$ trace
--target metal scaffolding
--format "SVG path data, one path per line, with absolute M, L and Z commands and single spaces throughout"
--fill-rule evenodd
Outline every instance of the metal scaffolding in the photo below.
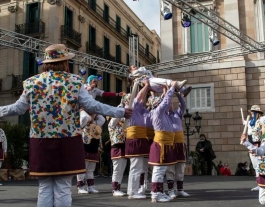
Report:
M 36 54 L 37 56 L 42 57 L 44 53 L 46 47 L 53 44 L 39 39 L 34 38 L 1 28 L 0 29 L 0 45 L 17 49 L 25 51 Z M 88 68 L 92 68 L 101 71 L 113 74 L 120 76 L 127 77 L 127 70 L 128 66 L 114 62 L 85 53 L 84 53 L 70 49 L 69 48 L 69 52 L 74 53 L 75 57 L 73 58 L 74 64 L 78 64 Z
M 264 42 L 258 42 L 253 39 L 228 22 L 217 15 L 215 11 L 207 8 L 195 0 L 164 0 L 173 5 L 207 25 L 215 31 L 222 34 L 239 44 L 239 46 L 222 50 L 213 51 L 196 54 L 188 54 L 185 56 L 174 60 L 151 65 L 145 66 L 148 69 L 154 72 L 162 72 L 166 70 L 199 64 L 209 62 L 215 62 L 219 60 L 265 51 L 265 46 Z M 46 47 L 52 44 L 52 43 L 47 42 L 17 33 L 0 28 L 0 45 L 17 49 L 37 54 L 37 56 L 42 56 Z M 126 77 L 128 66 L 93 56 L 89 54 L 73 50 L 69 50 L 77 56 L 73 59 L 74 63 L 90 68 L 116 75 Z M 139 64 L 138 55 L 138 36 L 134 35 L 130 38 L 129 47 L 129 52 L 130 64 Z
M 129 37 L 129 65 L 134 65 L 138 67 L 139 67 L 139 57 L 138 52 L 139 52 L 138 48 L 139 44 L 139 36 L 136 34 L 131 34 Z

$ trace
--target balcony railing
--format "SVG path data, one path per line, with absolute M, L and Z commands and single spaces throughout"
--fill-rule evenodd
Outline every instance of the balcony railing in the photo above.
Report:
M 22 76 L 20 75 L 12 75 L 12 83 L 11 90 L 23 90 L 23 86 L 22 81 L 23 83 Z
M 155 57 L 149 52 L 147 57 L 152 64 L 155 64 L 156 62 L 156 57 Z
M 117 32 L 121 34 L 123 38 L 125 38 L 128 42 L 128 35 L 126 30 L 121 27 L 116 28 L 116 21 L 110 17 L 111 16 L 105 14 L 103 9 L 99 6 L 93 2 L 92 1 L 88 1 L 88 5 L 95 13 L 103 19 L 104 19 L 104 21 L 117 31 Z M 156 59 L 151 53 L 147 53 L 146 55 L 146 51 L 144 47 L 140 44 L 139 45 L 139 51 L 140 55 L 144 56 L 150 63 L 156 63 Z M 83 1 L 87 3 L 87 1 L 85 0 L 83 0 Z
M 45 33 L 45 23 L 40 20 L 40 21 L 33 22 L 29 23 L 19 24 L 20 25 L 15 25 L 15 31 L 18 33 L 25 35 L 37 36 L 41 35 Z
M 87 42 L 86 47 L 86 52 L 93 55 L 100 57 L 103 57 L 103 48 L 100 47 L 96 44 L 92 42 Z
M 64 39 L 65 39 L 69 41 L 74 44 L 80 48 L 81 46 L 81 33 L 78 32 L 74 30 L 74 29 L 67 25 L 62 25 L 61 28 L 61 38 Z

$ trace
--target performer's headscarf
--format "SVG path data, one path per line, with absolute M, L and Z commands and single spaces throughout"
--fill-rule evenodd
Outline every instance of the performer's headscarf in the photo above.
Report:
M 258 112 L 254 111 L 254 116 L 250 121 L 250 123 L 249 123 L 251 127 L 255 126 L 257 116 Z
M 150 96 L 148 99 L 147 103 L 148 109 L 148 110 L 152 110 L 156 108 L 162 101 L 163 99 L 162 97 L 154 96 Z
M 91 81 L 95 79 L 98 80 L 98 76 L 92 75 L 90 75 L 87 79 L 86 83 L 90 84 Z

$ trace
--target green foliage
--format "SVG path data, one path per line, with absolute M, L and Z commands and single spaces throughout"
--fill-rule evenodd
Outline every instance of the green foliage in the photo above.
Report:
M 193 162 L 192 166 L 193 170 L 193 174 L 195 175 L 199 175 L 200 173 L 200 166 L 199 157 L 199 153 L 195 151 L 190 151 L 189 153 L 189 157 L 192 157 Z
M 191 156 L 193 160 L 192 169 L 193 167 L 193 174 L 195 175 L 199 175 L 201 174 L 200 170 L 201 172 L 201 167 L 200 156 L 198 152 L 194 151 L 190 151 L 189 154 L 190 158 Z M 219 170 L 217 165 L 216 167 L 216 165 L 212 160 L 212 165 L 216 171 L 218 176 L 219 174 L 220 176 L 220 172 Z
M 1 126 L 1 127 L 4 131 L 6 135 L 7 139 L 7 143 L 8 147 L 7 152 L 7 157 L 4 162 L 2 168 L 20 169 L 22 168 L 23 164 L 23 160 L 29 161 L 29 127 L 26 126 L 22 124 L 11 125 L 10 123 L 6 123 Z

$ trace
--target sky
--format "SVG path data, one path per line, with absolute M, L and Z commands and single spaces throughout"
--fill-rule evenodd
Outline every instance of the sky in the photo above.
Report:
M 154 30 L 156 31 L 159 36 L 160 34 L 160 9 L 159 0 L 140 0 L 136 1 L 130 0 L 124 0 L 124 1 L 130 8 L 145 24 L 150 30 Z

